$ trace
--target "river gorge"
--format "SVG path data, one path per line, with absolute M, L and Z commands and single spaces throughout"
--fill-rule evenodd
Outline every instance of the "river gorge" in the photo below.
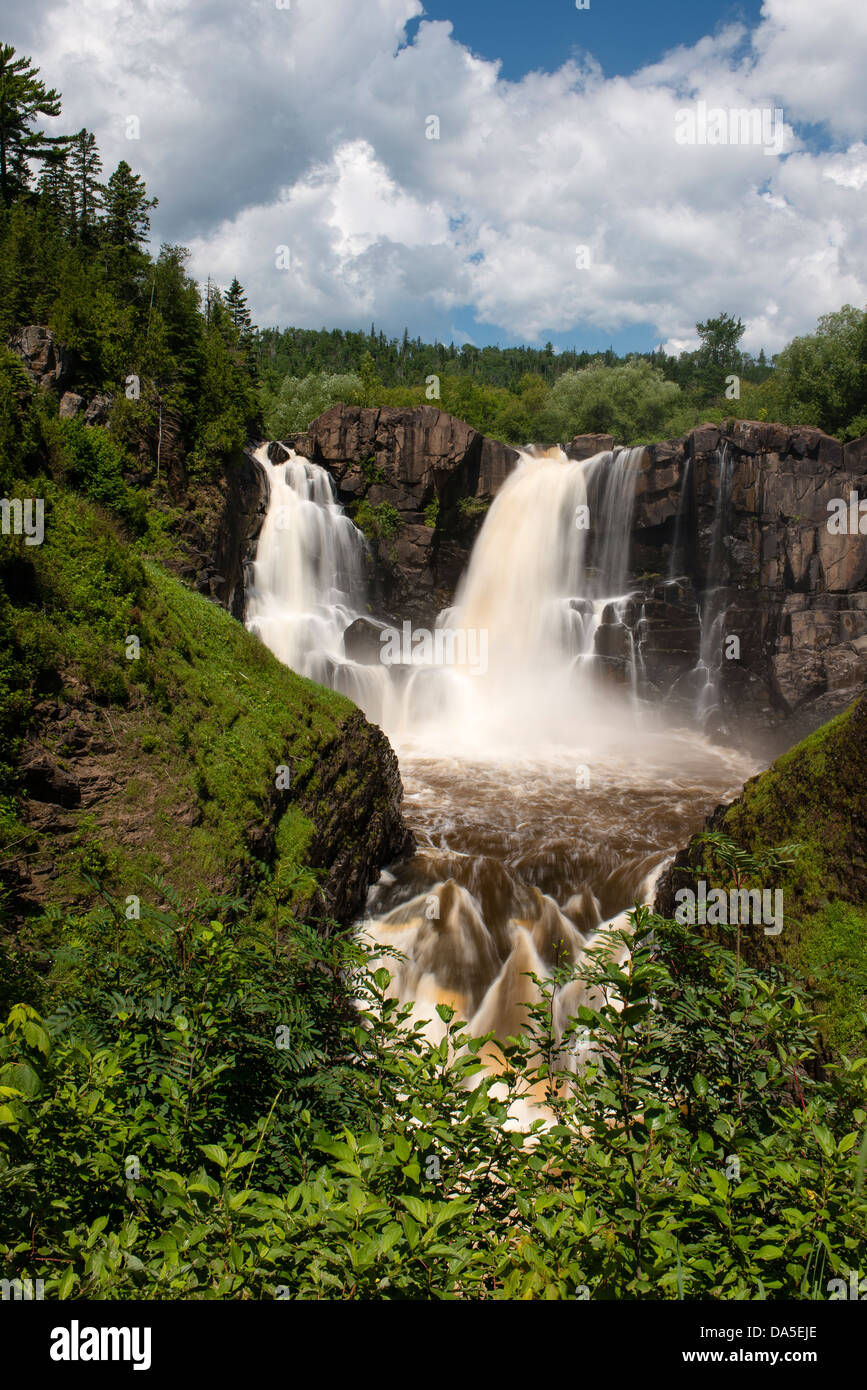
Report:
M 245 623 L 290 667 L 349 696 L 385 731 L 398 755 L 404 788 L 404 816 L 416 840 L 415 854 L 383 869 L 355 926 L 376 944 L 393 973 L 392 990 L 422 1018 L 432 1039 L 445 1027 L 434 1006 L 449 1003 L 477 1034 L 493 1030 L 501 1038 L 520 1030 L 535 989 L 529 975 L 545 976 L 558 962 L 576 961 L 601 926 L 622 919 L 635 901 L 651 902 L 660 869 L 718 802 L 733 797 L 762 763 L 735 743 L 714 742 L 701 728 L 716 701 L 719 635 L 700 641 L 695 667 L 681 675 L 674 700 L 649 681 L 643 643 L 650 626 L 641 611 L 647 598 L 628 581 L 630 533 L 643 449 L 603 450 L 584 460 L 569 459 L 561 449 L 522 451 L 485 517 L 453 600 L 428 631 L 405 620 L 399 628 L 371 615 L 367 579 L 370 544 L 336 498 L 335 486 L 324 467 L 291 451 L 277 464 L 263 445 L 255 457 L 268 482 L 268 498 L 247 590 Z M 574 985 L 559 1002 L 565 1018 L 579 999 Z M 698 620 L 719 624 L 722 608 L 709 619 L 707 602 Z

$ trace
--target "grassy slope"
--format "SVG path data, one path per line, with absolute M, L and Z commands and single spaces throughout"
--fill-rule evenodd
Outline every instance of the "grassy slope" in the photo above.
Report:
M 156 564 L 140 558 L 99 508 L 45 478 L 29 482 L 26 492 L 46 497 L 46 535 L 42 546 L 25 547 L 21 538 L 1 538 L 0 568 L 5 680 L 2 700 L 8 734 L 22 736 L 29 696 L 37 706 L 24 759 L 36 741 L 83 785 L 82 806 L 54 811 L 36 803 L 42 833 L 28 832 L 11 798 L 5 801 L 1 825 L 7 863 L 24 853 L 33 872 L 30 896 L 61 902 L 86 901 L 90 892 L 81 872 L 96 874 L 115 892 L 148 896 L 147 875 L 162 874 L 182 895 L 250 887 L 260 878 L 249 835 L 269 819 L 276 834 L 278 867 L 302 867 L 314 827 L 288 792 L 281 800 L 274 787 L 277 767 L 290 766 L 292 787 L 304 783 L 308 806 L 318 758 L 341 737 L 343 723 L 356 712 L 350 702 L 291 673 L 221 608 L 189 591 Z M 127 638 L 140 639 L 140 657 L 127 659 Z M 309 873 L 300 888 L 311 888 Z
M 774 952 L 825 996 L 828 1040 L 835 1049 L 850 1051 L 863 1044 L 867 1030 L 867 804 L 867 700 L 866 696 L 778 759 L 766 772 L 748 782 L 740 799 L 714 817 L 715 826 L 753 852 L 793 841 L 802 845 L 797 859 L 774 884 L 783 888 L 785 925 L 780 937 L 772 938 L 753 932 L 745 933 L 745 951 L 757 959 Z

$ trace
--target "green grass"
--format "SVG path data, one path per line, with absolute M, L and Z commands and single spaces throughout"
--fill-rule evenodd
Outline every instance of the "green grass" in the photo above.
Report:
M 834 900 L 803 919 L 801 958 L 816 988 L 825 998 L 828 1040 L 836 1051 L 852 1054 L 863 1050 L 867 1012 L 867 907 Z
M 40 479 L 38 494 L 46 497 L 45 543 L 25 549 L 17 538 L 4 538 L 0 574 L 26 577 L 13 605 L 2 592 L 3 639 L 0 645 L 0 725 L 7 734 L 5 796 L 0 802 L 0 846 L 14 847 L 23 837 L 28 854 L 53 858 L 53 899 L 86 905 L 94 897 L 84 875 L 94 875 L 115 893 L 146 895 L 149 876 L 164 876 L 182 896 L 246 885 L 256 915 L 258 884 L 287 865 L 298 878 L 315 829 L 297 803 L 314 793 L 317 764 L 355 710 L 348 700 L 292 673 L 222 608 L 188 589 L 153 560 L 142 559 L 101 509 L 48 479 Z M 109 790 L 90 809 L 65 811 L 65 833 L 36 835 L 22 823 L 15 799 L 15 767 L 33 704 L 44 699 L 70 703 L 102 748 L 87 759 L 86 770 L 109 778 Z M 65 743 L 69 722 L 53 720 L 43 732 L 44 743 L 62 765 L 80 775 L 83 760 Z M 275 859 L 267 870 L 251 850 L 251 838 L 262 825 L 275 832 Z M 275 784 L 279 765 L 291 768 L 291 789 L 280 792 Z M 127 659 L 129 637 L 140 640 L 139 658 Z M 309 898 L 313 882 L 307 870 L 298 881 Z

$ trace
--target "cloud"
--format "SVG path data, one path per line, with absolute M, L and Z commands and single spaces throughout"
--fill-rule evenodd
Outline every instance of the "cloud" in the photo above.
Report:
M 867 226 L 867 150 L 858 138 L 867 126 L 867 13 L 845 0 L 766 0 L 758 26 L 733 25 L 662 57 L 630 77 L 607 78 L 590 55 L 513 83 L 455 41 L 450 23 L 422 21 L 412 42 L 406 43 L 406 23 L 423 12 L 417 0 L 294 0 L 285 10 L 263 0 L 242 6 L 214 0 L 192 6 L 172 0 L 59 0 L 49 9 L 13 13 L 6 34 L 64 94 L 64 128 L 94 128 L 108 167 L 126 157 L 160 198 L 154 234 L 192 247 L 194 272 L 226 282 L 237 273 L 259 323 L 354 326 L 373 318 L 393 331 L 446 335 L 459 308 L 508 338 L 543 341 L 549 334 L 589 328 L 605 334 L 651 323 L 656 340 L 691 342 L 696 321 L 726 309 L 746 320 L 748 347 L 774 349 L 844 302 L 867 302 L 863 248 Z M 785 140 L 781 158 L 755 144 L 678 144 L 678 112 L 701 102 L 709 108 L 784 110 Z M 140 120 L 140 140 L 125 139 L 126 119 Z M 290 247 L 290 268 L 278 268 L 276 247 Z

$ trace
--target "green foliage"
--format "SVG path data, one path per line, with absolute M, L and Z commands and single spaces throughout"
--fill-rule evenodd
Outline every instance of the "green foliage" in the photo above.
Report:
M 373 543 L 378 543 L 391 539 L 400 529 L 402 522 L 400 512 L 391 503 L 384 501 L 378 504 L 371 504 L 366 497 L 354 505 L 353 521 Z
M 481 499 L 473 497 L 461 497 L 458 502 L 458 510 L 461 515 L 466 518 L 474 518 L 485 514 L 488 509 L 489 504 Z
M 614 367 L 594 366 L 560 377 L 552 389 L 545 411 L 545 435 L 564 440 L 581 433 L 611 433 L 619 443 L 631 444 L 658 437 L 680 401 L 681 391 L 675 383 L 665 380 L 661 371 L 640 359 Z
M 63 143 L 64 137 L 50 136 L 35 127 L 35 123 L 40 116 L 56 117 L 60 112 L 60 94 L 53 89 L 47 90 L 29 59 L 15 54 L 15 48 L 3 43 L 0 47 L 0 200 L 6 208 L 18 197 L 26 193 L 30 183 L 30 160 L 43 158 Z
M 823 1003 L 823 1034 L 837 1049 L 858 1054 L 867 1042 L 867 1008 L 861 964 L 867 950 L 867 919 L 861 907 L 865 894 L 863 759 L 865 709 L 858 702 L 777 759 L 770 768 L 746 784 L 743 795 L 728 808 L 715 834 L 697 836 L 690 845 L 690 863 L 696 871 L 707 869 L 709 882 L 719 883 L 721 863 L 724 882 L 738 883 L 739 863 L 760 866 L 752 877 L 768 886 L 769 873 L 782 892 L 785 911 L 785 930 L 775 938 L 750 932 L 742 936 L 742 949 L 755 964 L 772 959 L 785 961 L 800 977 L 811 981 Z
M 864 313 L 848 307 L 821 320 L 816 336 L 796 340 L 772 362 L 762 349 L 755 358 L 738 347 L 745 328 L 741 320 L 725 312 L 696 325 L 701 347 L 674 357 L 661 350 L 619 358 L 613 351 L 590 353 L 569 349 L 556 355 L 549 343 L 545 348 L 426 344 L 419 339 L 386 339 L 384 334 L 301 329 L 267 330 L 261 335 L 257 354 L 271 436 L 302 430 L 318 412 L 341 400 L 354 404 L 403 407 L 433 405 L 459 417 L 482 432 L 513 445 L 563 443 L 577 433 L 611 433 L 624 444 L 676 437 L 703 421 L 731 418 L 772 419 L 790 424 L 811 423 L 848 438 L 867 432 L 867 390 Z M 429 401 L 426 384 L 432 375 L 439 381 L 439 397 Z M 737 375 L 740 396 L 726 395 L 726 378 Z M 278 410 L 282 390 L 288 400 L 285 415 Z M 335 378 L 348 384 L 334 388 Z
M 40 114 L 60 115 L 60 97 L 46 90 L 27 59 L 16 59 L 12 48 L 3 45 L 0 54 L 0 334 L 5 337 L 24 324 L 48 324 L 72 357 L 77 392 L 113 396 L 112 425 L 119 443 L 137 457 L 150 455 L 160 469 L 164 454 L 189 457 L 189 472 L 209 477 L 262 426 L 256 389 L 255 336 L 238 280 L 230 287 L 224 321 L 202 315 L 198 286 L 185 270 L 190 253 L 183 247 L 163 246 L 155 263 L 143 250 L 155 199 L 149 198 L 142 179 L 122 160 L 103 186 L 101 156 L 91 132 L 47 137 L 32 127 Z M 141 506 L 132 518 L 130 497 L 123 495 L 120 512 L 134 527 L 141 524 Z M 37 196 L 29 191 L 31 160 L 41 163 Z
M 499 1075 L 484 1068 L 480 1041 L 442 1004 L 443 1040 L 433 1044 L 388 993 L 389 970 L 368 973 L 362 949 L 346 938 L 290 929 L 269 946 L 223 903 L 202 903 L 198 911 L 146 908 L 135 930 L 111 901 L 103 911 L 65 921 L 40 1012 L 25 1002 L 13 1005 L 0 1029 L 0 1252 L 12 1272 L 46 1279 L 46 1296 L 65 1298 L 785 1299 L 826 1297 L 829 1278 L 863 1266 L 867 1249 L 867 1198 L 857 1183 L 858 1141 L 866 1119 L 862 1068 L 820 1084 L 810 1076 L 815 1019 L 780 973 L 740 968 L 731 952 L 637 909 L 631 930 L 610 933 L 579 973 L 600 994 L 599 1009 L 579 1008 L 569 1028 L 586 1053 L 577 1070 L 550 1024 L 569 973 L 544 982 L 524 1035 L 499 1045 Z M 508 1111 L 533 1096 L 546 1098 L 547 1118 L 507 1125 Z
M 820 317 L 815 334 L 794 339 L 778 356 L 774 383 L 775 395 L 785 420 L 815 425 L 843 438 L 857 437 L 867 431 L 867 313 L 847 304 L 840 311 Z
M 723 393 L 727 374 L 741 374 L 744 365 L 743 356 L 738 346 L 746 328 L 739 318 L 724 313 L 695 326 L 701 340 L 701 345 L 695 356 L 695 381 L 710 399 Z
M 353 374 L 324 374 L 302 378 L 286 376 L 276 394 L 266 396 L 264 409 L 266 434 L 271 438 L 282 438 L 303 431 L 312 420 L 335 404 L 362 404 L 364 396 L 364 387 L 361 377 Z
M 145 497 L 125 482 L 124 473 L 133 470 L 133 461 L 105 430 L 86 426 L 80 419 L 70 420 L 51 419 L 46 430 L 49 440 L 55 439 L 62 448 L 67 468 L 67 480 L 83 495 L 107 508 L 123 520 L 134 535 L 141 536 L 147 528 L 147 507 Z

